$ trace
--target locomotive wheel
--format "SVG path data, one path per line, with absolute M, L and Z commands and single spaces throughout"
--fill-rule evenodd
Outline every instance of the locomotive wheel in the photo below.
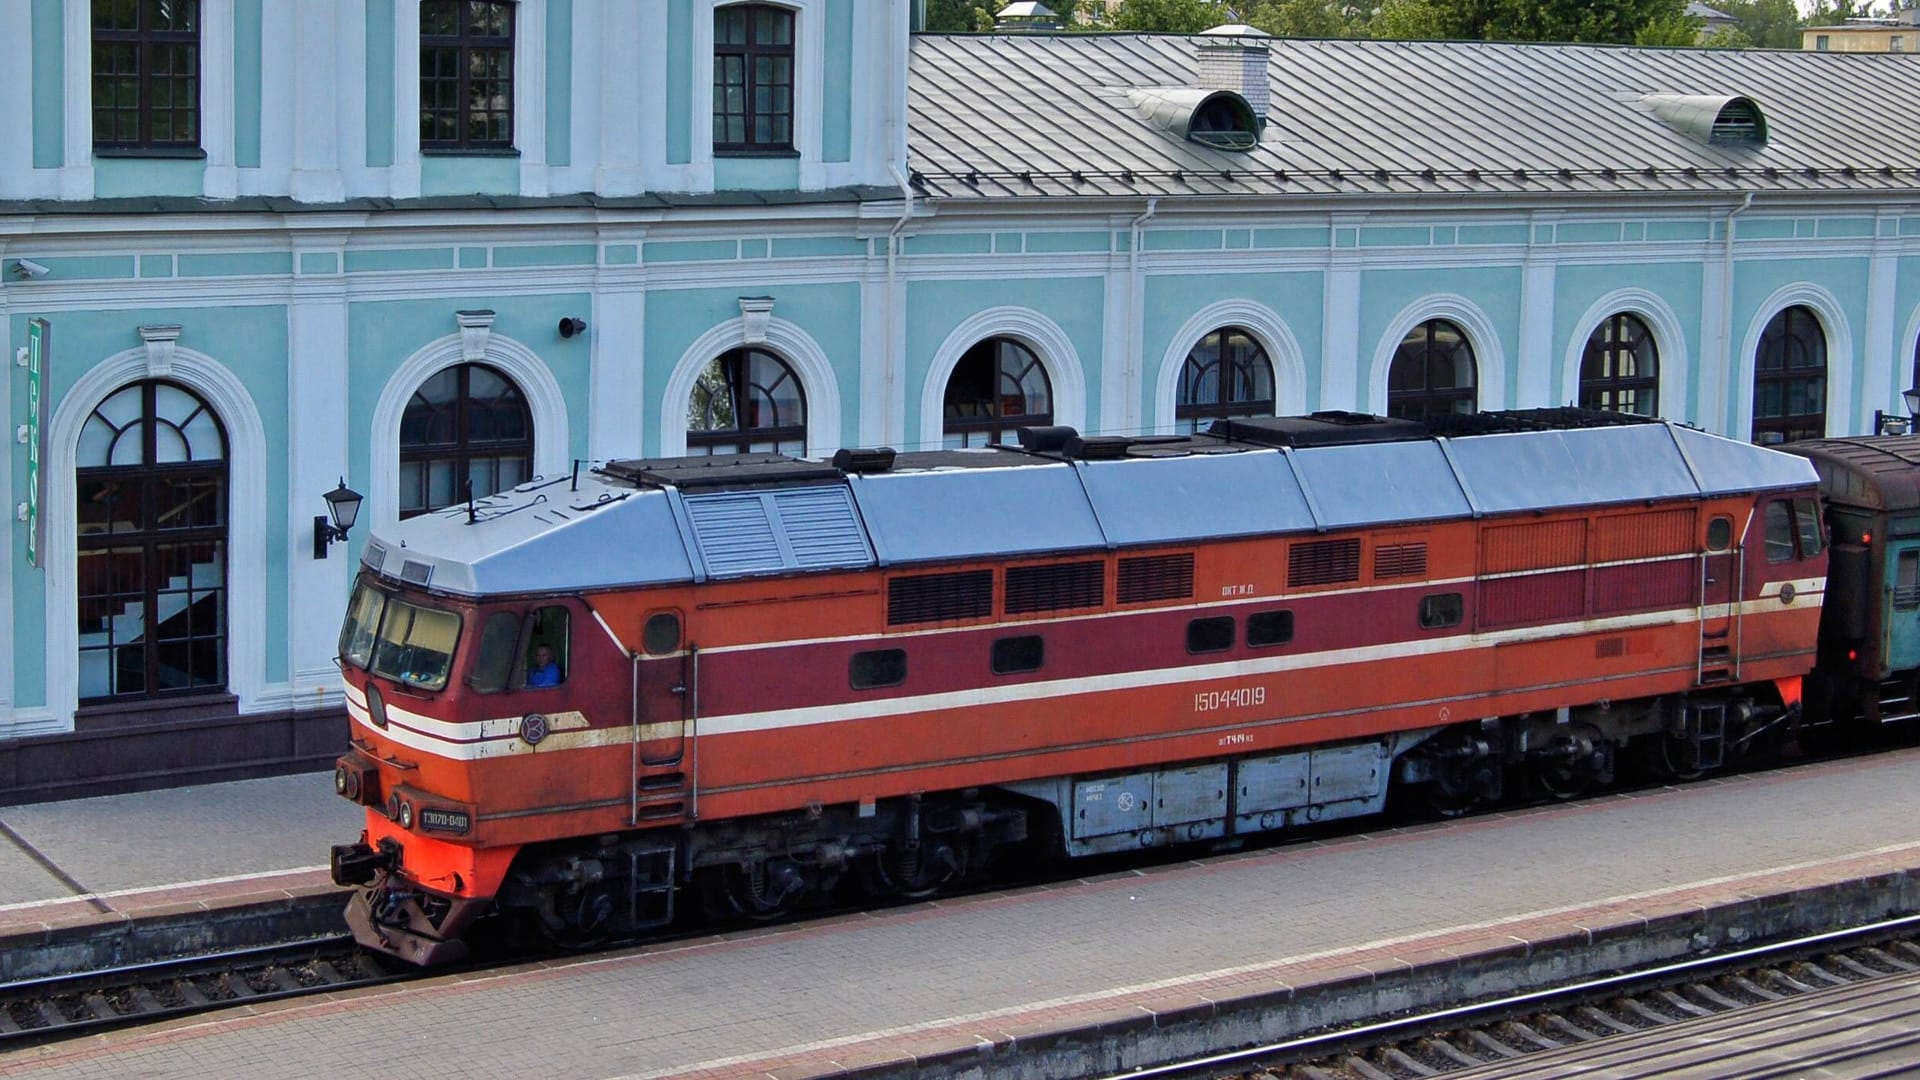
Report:
M 588 888 L 582 891 L 561 893 L 554 897 L 553 911 L 560 921 L 556 924 L 545 918 L 537 920 L 541 932 L 548 942 L 564 950 L 585 950 L 599 947 L 611 940 L 614 907 L 614 898 L 604 889 Z
M 1600 786 L 1596 765 L 1596 751 L 1590 750 L 1585 755 L 1542 757 L 1531 762 L 1528 770 L 1534 786 L 1541 795 L 1554 801 L 1564 801 L 1580 797 L 1591 792 Z M 1568 737 L 1579 736 L 1575 742 L 1596 748 L 1600 742 L 1599 733 L 1586 726 L 1581 726 L 1568 733 Z
M 720 896 L 734 913 L 756 920 L 775 920 L 790 913 L 807 890 L 807 879 L 800 867 L 788 860 L 758 860 L 747 864 L 732 864 L 722 868 L 719 878 Z
M 965 876 L 967 871 L 965 853 L 942 841 L 924 843 L 917 848 L 906 849 L 889 847 L 866 860 L 862 867 L 868 890 L 876 895 L 917 899 L 933 895 L 952 881 Z
M 1691 764 L 1693 752 L 1686 739 L 1670 735 L 1659 735 L 1653 738 L 1649 753 L 1649 763 L 1660 778 L 1686 782 L 1698 780 L 1710 770 Z

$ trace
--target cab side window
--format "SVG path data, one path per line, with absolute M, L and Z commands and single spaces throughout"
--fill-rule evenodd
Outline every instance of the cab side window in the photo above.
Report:
M 472 672 L 468 680 L 470 686 L 479 693 L 494 693 L 506 689 L 513 668 L 520 635 L 520 618 L 516 612 L 496 612 L 489 615 L 484 623 Z
M 1802 497 L 1794 500 L 1794 510 L 1800 547 L 1799 555 L 1802 559 L 1816 557 L 1823 549 L 1823 538 L 1818 504 L 1815 499 Z
M 1767 562 L 1773 565 L 1794 559 L 1794 527 L 1789 503 L 1783 500 L 1775 500 L 1768 503 L 1765 510 L 1765 549 Z
M 531 689 L 559 686 L 566 681 L 570 650 L 570 617 L 567 609 L 559 606 L 537 608 L 530 617 L 527 638 L 524 686 Z

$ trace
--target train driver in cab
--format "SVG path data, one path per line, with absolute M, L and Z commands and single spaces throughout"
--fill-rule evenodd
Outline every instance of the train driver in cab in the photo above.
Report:
M 555 687 L 561 684 L 564 678 L 551 647 L 541 643 L 534 648 L 532 659 L 526 675 L 525 686 L 529 688 Z

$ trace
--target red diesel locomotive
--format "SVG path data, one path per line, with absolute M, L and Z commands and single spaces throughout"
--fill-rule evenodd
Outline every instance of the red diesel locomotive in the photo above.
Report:
M 1220 423 L 1209 436 L 1081 439 L 1066 429 L 1028 429 L 1021 447 L 929 452 L 841 451 L 831 464 L 769 455 L 615 462 L 404 522 L 368 540 L 340 642 L 353 746 L 337 763 L 336 789 L 368 808 L 365 835 L 334 850 L 334 879 L 356 887 L 347 918 L 363 944 L 424 965 L 458 957 L 477 916 L 518 918 L 564 944 L 628 936 L 671 919 L 679 896 L 694 895 L 750 915 L 774 915 L 852 873 L 878 891 L 921 896 L 979 869 L 995 846 L 1025 839 L 1067 856 L 1216 839 L 1381 811 L 1392 793 L 1452 814 L 1496 798 L 1516 778 L 1561 796 L 1610 781 L 1617 755 L 1633 747 L 1676 777 L 1705 771 L 1792 728 L 1814 652 L 1827 569 L 1814 468 L 1804 459 L 1664 423 L 1545 410 L 1462 418 L 1482 433 L 1438 437 L 1422 424 L 1346 414 Z

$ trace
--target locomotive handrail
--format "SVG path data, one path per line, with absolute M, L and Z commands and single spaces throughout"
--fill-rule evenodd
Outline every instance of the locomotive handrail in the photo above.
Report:
M 1313 490 L 1301 468 L 1290 447 L 1279 447 L 1278 451 L 1294 479 L 1309 513 L 1314 522 L 1316 532 L 1325 532 L 1329 528 Z
M 1077 459 L 1068 459 L 1067 461 L 1080 488 L 1096 528 L 1100 533 L 1105 549 L 1109 551 L 1115 550 L 1117 546 L 1100 515 L 1098 502 L 1086 485 L 1085 462 Z

